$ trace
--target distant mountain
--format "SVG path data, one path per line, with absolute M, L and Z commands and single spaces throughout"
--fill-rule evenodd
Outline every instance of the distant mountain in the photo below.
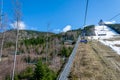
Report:
M 47 32 L 42 32 L 29 30 L 20 30 L 19 33 L 19 40 L 27 39 L 34 38 L 35 38 L 39 36 L 46 36 L 47 34 Z M 10 42 L 15 43 L 16 37 L 16 30 L 9 30 L 5 32 L 5 42 Z M 0 42 L 2 38 L 2 33 L 0 33 Z M 48 32 L 49 35 L 55 34 L 53 33 Z

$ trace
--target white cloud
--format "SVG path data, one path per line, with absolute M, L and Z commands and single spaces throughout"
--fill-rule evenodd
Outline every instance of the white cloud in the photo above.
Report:
M 71 30 L 71 25 L 67 25 L 64 29 L 63 27 L 63 32 L 67 32 L 67 31 Z
M 18 27 L 20 30 L 24 30 L 26 27 L 25 23 L 23 21 L 19 21 L 18 23 Z M 16 21 L 13 23 L 9 25 L 15 29 L 17 28 L 17 21 Z
M 106 21 L 103 23 L 108 24 L 115 24 L 117 22 L 115 21 Z

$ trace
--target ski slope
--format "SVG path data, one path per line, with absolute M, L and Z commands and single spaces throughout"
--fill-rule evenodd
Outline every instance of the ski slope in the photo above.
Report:
M 97 39 L 98 40 L 102 43 L 112 48 L 116 53 L 120 55 L 120 38 L 118 33 L 111 29 L 107 26 L 103 25 L 99 26 L 95 26 L 95 30 L 94 31 L 96 36 L 93 37 L 93 39 Z
M 114 36 L 118 35 L 118 33 L 117 33 L 113 30 L 108 27 L 108 26 L 103 25 L 101 26 L 95 26 L 95 36 L 96 34 L 95 39 L 107 39 L 108 37 L 108 39 L 113 37 Z

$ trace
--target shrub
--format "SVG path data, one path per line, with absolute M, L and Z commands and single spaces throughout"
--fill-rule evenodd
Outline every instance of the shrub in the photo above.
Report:
M 19 77 L 20 80 L 23 79 L 28 79 L 28 80 L 32 78 L 33 76 L 33 69 L 31 67 L 27 67 L 24 71 L 20 73 L 18 77 Z
M 60 54 L 62 56 L 69 57 L 72 51 L 72 49 L 70 48 L 62 47 Z
M 55 80 L 56 78 L 56 74 L 51 70 L 46 66 L 48 65 L 43 64 L 41 60 L 39 60 L 35 66 L 36 66 L 34 72 L 34 77 L 33 75 L 34 80 Z

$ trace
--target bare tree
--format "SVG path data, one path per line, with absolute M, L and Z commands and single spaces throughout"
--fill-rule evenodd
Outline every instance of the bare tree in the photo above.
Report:
M 47 27 L 47 31 L 46 40 L 46 65 L 48 60 L 48 59 L 47 55 L 48 57 L 48 33 L 50 24 L 48 23 Z
M 15 20 L 17 24 L 13 26 L 17 27 L 16 28 L 16 43 L 15 48 L 14 61 L 12 75 L 12 80 L 14 80 L 15 71 L 16 63 L 16 55 L 18 51 L 18 45 L 19 31 L 21 18 L 21 6 L 19 0 L 13 0 L 14 8 L 14 16 L 15 14 L 14 20 Z
M 7 26 L 8 19 L 6 14 L 4 14 L 2 21 L 2 22 L 1 26 L 2 24 L 1 29 L 3 33 L 2 35 L 2 39 L 1 43 L 2 41 L 1 45 L 0 54 L 1 52 L 0 57 L 0 62 L 2 60 L 3 50 L 4 43 L 6 30 Z
M 1 6 L 0 11 L 0 28 L 2 32 L 3 30 L 3 0 L 1 0 L 1 4 L 0 8 Z M 4 32 L 2 38 L 2 39 L 1 43 L 2 41 L 1 45 L 0 54 L 0 61 L 1 61 L 3 50 L 2 52 L 3 48 L 4 36 Z
M 0 3 L 0 29 L 2 27 L 2 23 L 3 11 L 3 0 L 1 0 Z
M 3 11 L 3 0 L 1 0 L 0 13 L 0 28 L 2 32 L 2 23 Z M 2 54 L 2 43 L 1 43 L 0 56 L 0 60 L 1 62 Z

